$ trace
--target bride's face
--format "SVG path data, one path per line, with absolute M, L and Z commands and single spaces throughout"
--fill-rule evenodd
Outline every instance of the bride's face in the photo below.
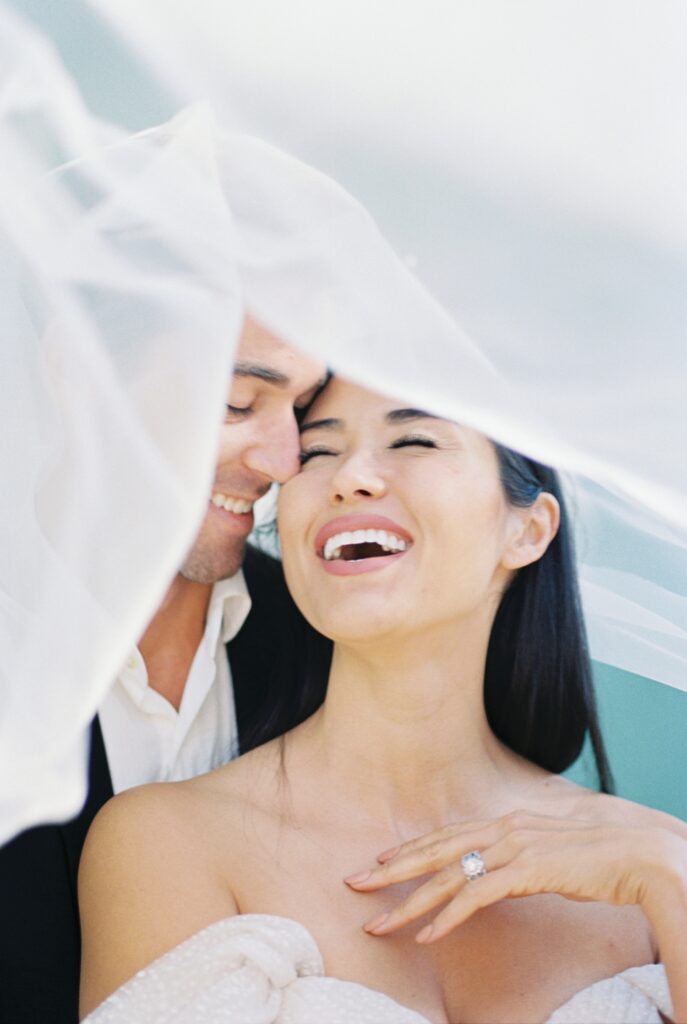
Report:
M 282 487 L 279 504 L 279 528 L 286 579 L 298 606 L 317 629 L 334 640 L 363 641 L 376 637 L 413 632 L 460 619 L 470 622 L 492 617 L 511 574 L 508 557 L 521 525 L 521 510 L 510 508 L 503 494 L 495 449 L 484 436 L 460 425 L 404 407 L 404 403 L 383 397 L 342 380 L 333 380 L 311 409 L 301 429 L 302 470 Z

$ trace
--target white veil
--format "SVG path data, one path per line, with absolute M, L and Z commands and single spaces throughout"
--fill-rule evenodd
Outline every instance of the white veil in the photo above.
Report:
M 124 117 L 104 122 L 107 103 L 81 69 L 78 91 L 68 57 L 50 45 L 38 22 L 20 19 L 7 2 L 0 6 L 0 245 L 3 341 L 3 543 L 0 556 L 0 779 L 0 840 L 30 823 L 72 813 L 84 795 L 84 728 L 183 555 L 202 515 L 213 464 L 216 427 L 243 309 L 345 375 L 473 425 L 503 442 L 568 471 L 577 514 L 580 568 L 593 656 L 600 660 L 687 690 L 687 392 L 684 181 L 687 159 L 680 103 L 687 77 L 676 42 L 685 16 L 680 3 L 595 5 L 593 24 L 575 5 L 443 4 L 255 4 L 241 16 L 210 0 L 187 6 L 163 0 L 90 2 L 103 40 L 142 66 L 170 112 L 200 98 L 166 125 L 129 137 Z M 399 253 L 398 257 L 363 208 L 329 178 L 245 131 L 249 129 L 327 171 L 362 197 Z

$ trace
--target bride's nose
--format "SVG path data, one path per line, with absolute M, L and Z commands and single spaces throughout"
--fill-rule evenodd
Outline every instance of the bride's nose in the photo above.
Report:
M 340 463 L 331 481 L 330 488 L 330 500 L 332 504 L 339 505 L 348 501 L 380 498 L 387 493 L 387 485 L 377 466 L 373 457 L 363 452 L 358 452 Z

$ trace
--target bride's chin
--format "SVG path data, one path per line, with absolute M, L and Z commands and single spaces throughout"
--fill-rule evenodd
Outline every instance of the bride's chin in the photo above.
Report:
M 360 646 L 383 645 L 392 640 L 401 640 L 408 632 L 407 618 L 402 622 L 398 616 L 360 614 L 345 616 L 334 614 L 314 623 L 316 629 L 336 644 L 352 647 Z

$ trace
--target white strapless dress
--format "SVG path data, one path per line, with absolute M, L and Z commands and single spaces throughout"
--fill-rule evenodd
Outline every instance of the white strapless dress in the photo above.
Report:
M 226 919 L 210 925 L 152 963 L 119 988 L 85 1019 L 88 1024 L 430 1024 L 426 1017 L 361 984 L 324 976 L 322 956 L 312 936 L 301 924 L 288 918 L 250 913 Z M 551 1015 L 545 1024 L 661 1024 L 660 1010 L 670 1017 L 672 1010 L 666 977 L 662 965 L 644 965 L 596 983 L 578 993 Z

